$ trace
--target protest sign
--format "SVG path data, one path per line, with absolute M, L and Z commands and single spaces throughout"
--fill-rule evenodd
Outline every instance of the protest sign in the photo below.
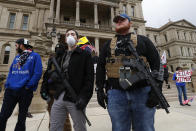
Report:
M 191 70 L 188 70 L 184 71 L 176 71 L 176 77 L 177 77 L 176 81 L 179 82 L 191 82 L 191 78 L 192 72 Z

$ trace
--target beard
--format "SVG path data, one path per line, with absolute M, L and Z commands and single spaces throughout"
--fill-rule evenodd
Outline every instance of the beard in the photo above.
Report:
M 130 25 L 128 24 L 126 25 L 124 25 L 116 26 L 115 31 L 120 34 L 122 34 L 126 32 L 128 32 L 129 28 L 130 30 Z
M 23 51 L 22 49 L 18 48 L 17 51 L 20 55 Z

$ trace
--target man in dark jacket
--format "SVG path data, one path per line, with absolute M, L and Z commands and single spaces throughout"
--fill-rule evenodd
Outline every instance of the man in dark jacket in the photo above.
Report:
M 18 39 L 16 42 L 16 49 L 18 53 L 18 54 L 13 61 L 12 65 L 11 65 L 7 79 L 5 85 L 6 91 L 5 89 L 3 104 L 1 109 L 0 118 L 0 131 L 5 131 L 8 118 L 10 117 L 17 103 L 19 104 L 19 108 L 18 121 L 15 128 L 15 131 L 25 131 L 26 129 L 25 125 L 26 121 L 26 115 L 28 111 L 29 106 L 31 103 L 33 96 L 33 91 L 36 91 L 38 84 L 42 74 L 42 64 L 40 55 L 32 51 L 31 48 L 32 46 L 29 45 L 29 41 L 27 39 L 21 38 L 23 39 Z
M 62 59 L 62 55 L 63 56 L 66 50 L 66 48 L 65 44 L 62 44 L 60 43 L 56 45 L 55 50 L 55 55 L 51 55 L 48 61 L 48 65 L 46 70 L 43 76 L 43 80 L 40 92 L 42 98 L 47 101 L 48 107 L 47 109 L 49 113 L 50 116 L 51 112 L 51 108 L 53 104 L 54 100 L 54 96 L 56 98 L 58 97 L 58 93 L 60 89 L 59 90 L 59 86 L 62 86 L 62 84 L 58 76 L 54 75 L 57 73 L 56 70 L 55 66 L 52 61 L 52 58 L 55 57 L 55 59 L 56 59 L 59 66 Z M 66 115 L 66 120 L 64 126 L 64 130 L 62 131 L 72 131 L 71 124 L 68 113 Z M 58 78 L 53 78 L 56 77 Z
M 71 29 L 66 31 L 66 42 L 68 45 L 68 49 L 64 55 L 62 59 L 61 64 L 60 66 L 65 77 L 66 78 L 77 95 L 77 100 L 75 101 L 72 97 L 67 89 L 63 90 L 58 97 L 54 102 L 52 106 L 51 112 L 50 129 L 52 131 L 62 131 L 66 117 L 66 113 L 69 112 L 73 121 L 75 131 L 86 131 L 86 121 L 84 116 L 81 111 L 81 110 L 85 111 L 85 109 L 92 96 L 93 92 L 94 75 L 93 70 L 93 64 L 90 53 L 81 49 L 81 48 L 77 47 L 76 44 L 78 40 L 78 35 L 76 31 Z
M 152 72 L 158 72 L 160 67 L 160 60 L 159 55 L 156 49 L 151 41 L 147 37 L 139 35 L 135 35 L 128 32 L 132 24 L 131 19 L 126 14 L 122 14 L 115 17 L 114 21 L 116 24 L 116 30 L 117 34 L 112 40 L 107 42 L 104 46 L 100 53 L 98 62 L 97 67 L 96 75 L 97 95 L 98 103 L 104 108 L 106 108 L 106 102 L 108 110 L 112 123 L 112 131 L 130 131 L 132 125 L 135 131 L 154 131 L 154 124 L 155 106 L 159 103 L 156 101 L 153 102 L 151 87 L 147 85 L 145 80 L 142 80 L 131 85 L 133 86 L 125 87 L 123 83 L 122 78 L 127 76 L 121 75 L 122 70 L 125 72 L 129 72 L 128 76 L 138 72 L 136 70 L 124 67 L 122 61 L 125 59 L 134 59 L 127 47 L 128 42 L 131 41 L 135 47 L 137 52 L 140 56 L 144 56 L 147 60 L 146 64 L 149 63 Z M 106 83 L 106 72 L 108 78 Z M 107 95 L 106 97 L 105 90 L 107 90 Z

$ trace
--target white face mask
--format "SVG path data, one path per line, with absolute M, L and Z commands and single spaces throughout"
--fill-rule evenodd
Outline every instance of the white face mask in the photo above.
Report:
M 69 35 L 66 39 L 66 41 L 68 45 L 68 46 L 73 47 L 76 43 L 76 41 L 73 36 Z

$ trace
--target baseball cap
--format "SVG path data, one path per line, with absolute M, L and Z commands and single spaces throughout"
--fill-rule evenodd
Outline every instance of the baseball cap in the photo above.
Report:
M 29 43 L 29 41 L 28 40 L 24 38 L 19 38 L 21 39 L 16 40 L 16 43 L 19 44 L 23 44 L 27 46 L 32 47 Z
M 128 19 L 130 23 L 131 19 L 128 15 L 124 13 L 125 14 L 120 14 L 114 17 L 113 22 L 116 22 L 114 23 L 118 22 L 118 20 L 123 18 L 124 19 Z

